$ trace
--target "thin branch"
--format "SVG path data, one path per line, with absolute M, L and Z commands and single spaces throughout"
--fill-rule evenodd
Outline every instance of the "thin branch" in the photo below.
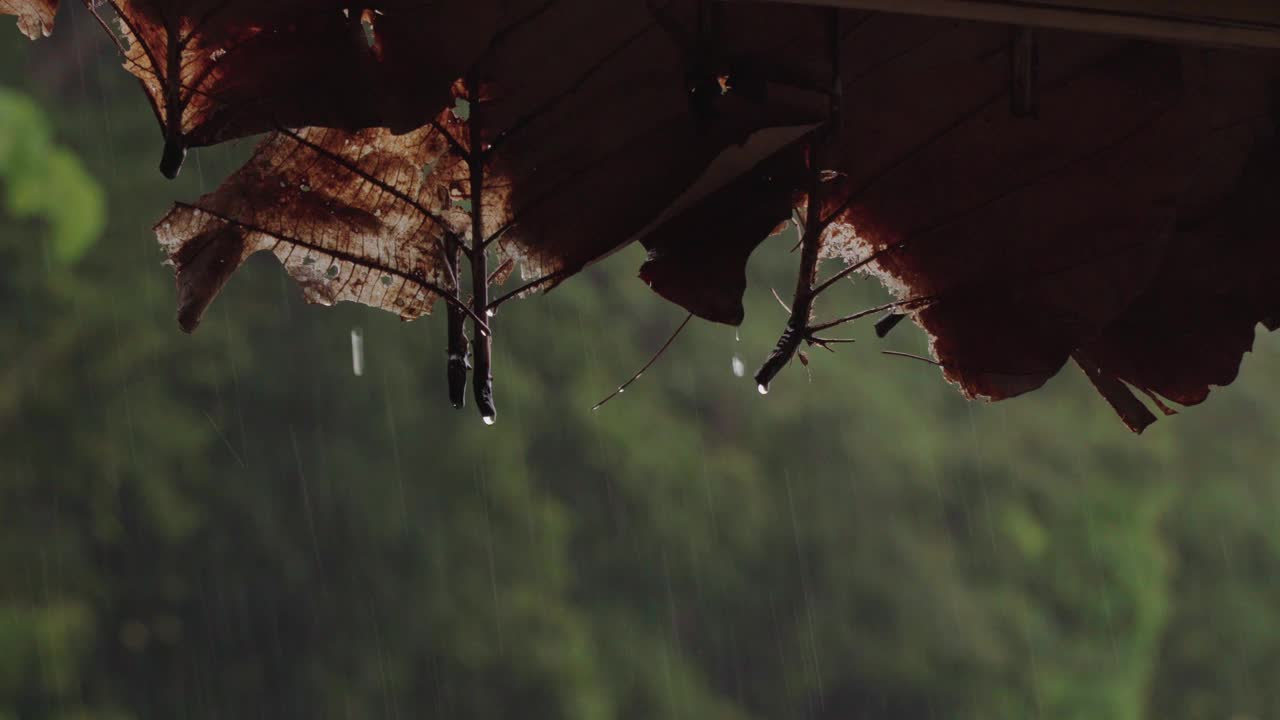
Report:
M 562 269 L 546 275 L 524 284 L 514 290 L 508 292 L 489 303 L 488 310 L 495 310 L 504 303 L 528 291 L 572 274 L 569 271 Z
M 447 320 L 446 324 L 447 346 L 446 375 L 450 404 L 458 410 L 465 406 L 468 375 L 471 368 L 469 345 L 469 340 L 466 335 L 465 324 L 467 317 L 466 306 L 450 304 L 447 308 Z M 458 271 L 462 258 L 463 251 L 460 247 L 454 246 L 446 252 L 445 263 L 450 272 L 453 291 L 460 293 L 461 289 Z
M 946 368 L 943 364 L 932 359 L 918 355 L 904 352 L 884 350 L 881 354 L 888 356 L 908 358 L 941 368 Z
M 88 10 L 95 20 L 111 39 L 118 51 L 122 56 L 126 54 L 126 49 L 117 35 L 106 20 L 102 18 L 98 10 L 98 6 L 92 3 L 87 3 Z M 114 3 L 109 4 L 116 10 Z
M 883 312 L 900 308 L 911 308 L 937 300 L 938 296 L 921 296 L 892 302 L 864 310 L 830 321 L 815 325 L 810 328 L 811 332 L 819 332 Z
M 499 265 L 496 269 L 489 274 L 487 284 L 492 285 L 498 277 L 509 270 L 514 263 L 514 258 L 507 258 L 504 262 Z M 489 308 L 491 311 L 492 307 Z
M 470 264 L 472 272 L 472 315 L 477 318 L 488 313 L 488 286 L 487 253 L 482 241 L 485 237 L 483 197 L 486 155 L 479 146 L 483 131 L 482 121 L 483 109 L 480 101 L 478 77 L 473 73 L 468 75 L 466 83 L 471 103 L 467 129 L 473 149 L 464 156 L 469 167 L 471 200 L 472 238 L 470 253 Z M 478 409 L 485 423 L 490 425 L 496 421 L 496 409 L 493 396 L 492 349 L 492 335 L 488 334 L 473 339 L 474 364 L 473 368 L 474 394 Z
M 790 314 L 792 311 L 791 307 L 787 304 L 779 294 L 775 288 L 771 288 L 771 292 L 773 296 L 786 312 Z
M 761 394 L 767 393 L 772 380 L 790 363 L 806 340 L 811 340 L 813 333 L 809 326 L 816 294 L 813 289 L 817 274 L 824 226 L 821 221 L 822 213 L 822 174 L 823 150 L 831 145 L 838 127 L 841 108 L 840 49 L 840 17 L 837 10 L 829 10 L 827 23 L 831 69 L 831 93 L 827 121 L 811 135 L 808 150 L 809 179 L 808 186 L 807 217 L 802 224 L 801 259 L 789 320 L 774 349 L 754 376 Z
M 694 314 L 690 313 L 667 340 L 642 368 L 616 390 L 596 404 L 592 409 L 594 412 L 617 396 L 625 392 L 627 388 L 635 382 L 660 359 L 679 336 L 692 319 Z
M 485 239 L 480 246 L 487 249 L 490 245 L 498 240 L 503 236 L 517 224 L 517 218 L 514 217 L 502 225 L 498 230 L 494 232 Z
M 461 287 L 458 273 L 459 261 L 455 255 L 463 249 L 456 236 L 450 230 L 446 230 L 437 239 L 436 244 L 440 251 L 442 262 L 449 274 L 447 279 L 454 290 L 459 293 Z

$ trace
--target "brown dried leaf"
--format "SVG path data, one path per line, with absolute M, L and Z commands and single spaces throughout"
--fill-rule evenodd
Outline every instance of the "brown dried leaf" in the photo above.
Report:
M 1204 149 L 1205 158 L 1215 167 L 1201 176 L 1207 182 L 1227 168 L 1230 177 L 1240 178 L 1223 198 L 1212 191 L 1199 212 L 1189 208 L 1166 248 L 1155 277 L 1143 293 L 1100 334 L 1083 347 L 1105 373 L 1137 388 L 1159 405 L 1162 397 L 1182 405 L 1195 405 L 1207 399 L 1211 386 L 1226 386 L 1235 380 L 1243 354 L 1251 350 L 1259 322 L 1274 330 L 1280 313 L 1280 249 L 1274 241 L 1276 224 L 1270 203 L 1280 189 L 1280 155 L 1269 116 L 1234 123 L 1228 132 L 1218 136 L 1219 142 Z M 1228 112 L 1229 97 L 1218 103 L 1219 112 Z M 1248 71 L 1231 67 L 1234 79 Z M 1229 83 L 1231 79 L 1214 73 L 1219 83 Z
M 562 0 L 538 18 L 538 26 L 510 36 L 478 69 L 493 85 L 493 100 L 485 107 L 486 141 L 497 145 L 492 166 L 496 184 L 506 187 L 511 229 L 500 242 L 504 253 L 520 258 L 526 277 L 570 274 L 630 241 L 673 207 L 702 178 L 708 186 L 693 189 L 694 194 L 714 191 L 801 134 L 785 131 L 748 140 L 766 128 L 803 126 L 812 122 L 825 101 L 815 93 L 791 92 L 763 81 L 750 84 L 745 76 L 741 88 L 716 86 L 710 98 L 697 79 L 700 60 L 691 44 L 698 2 L 670 2 L 657 12 L 646 2 L 600 3 L 589 0 Z M 753 41 L 754 35 L 724 38 L 724 65 L 707 65 L 704 75 L 720 77 L 735 63 L 732 48 Z M 746 156 L 707 178 L 703 173 L 724 151 L 741 145 Z M 547 60 L 549 40 L 574 37 Z M 725 18 L 743 17 L 751 7 L 723 7 Z
M 318 126 L 353 130 L 380 126 L 408 132 L 433 118 L 449 96 L 449 86 L 499 30 L 497 2 L 440 3 L 433 0 L 387 0 L 363 12 L 337 0 L 110 0 L 124 35 L 125 67 L 140 79 L 165 134 L 166 148 L 162 169 L 169 176 L 176 174 L 185 148 L 203 146 L 284 127 Z
M 180 204 L 157 225 L 157 234 L 178 274 L 180 324 L 189 332 L 197 326 L 204 311 L 236 268 L 255 252 L 271 251 L 302 286 L 308 301 L 327 305 L 348 300 L 395 312 L 407 321 L 428 312 L 441 287 L 454 287 L 443 258 L 446 216 L 452 212 L 447 180 L 456 169 L 444 151 L 445 140 L 431 128 L 400 136 L 379 129 L 352 134 L 335 130 L 312 129 L 274 134 L 260 146 L 254 157 L 216 191 L 189 205 Z M 429 175 L 422 171 L 431 164 L 437 165 Z
M 950 116 L 953 124 L 912 143 L 910 153 L 858 185 L 842 220 L 857 231 L 856 255 L 884 252 L 873 268 L 903 297 L 936 298 L 918 317 L 947 376 L 971 396 L 1001 399 L 1039 388 L 1074 353 L 1100 390 L 1137 432 L 1154 420 L 1120 381 L 1184 404 L 1203 401 L 1209 385 L 1230 383 L 1268 303 L 1275 308 L 1274 275 L 1243 285 L 1262 297 L 1246 304 L 1241 286 L 1251 267 L 1274 267 L 1274 251 L 1261 239 L 1275 222 L 1254 212 L 1245 223 L 1238 208 L 1223 209 L 1230 187 L 1257 188 L 1255 180 L 1240 182 L 1244 166 L 1274 122 L 1267 104 L 1268 62 L 1219 52 L 1185 51 L 1143 44 L 1123 44 L 1084 56 L 1077 51 L 1099 42 L 1064 34 L 1047 34 L 1041 57 L 1045 67 L 1039 121 L 1014 118 L 998 96 Z M 1175 225 L 1199 214 L 1220 218 L 1210 239 L 1175 231 Z M 911 105 L 892 94 L 875 96 L 876 108 L 895 115 Z M 1005 72 L 993 66 L 986 75 L 989 90 L 998 89 Z M 1216 258 L 1232 258 L 1236 267 L 1206 274 Z M 857 179 L 860 167 L 855 163 L 841 166 Z M 975 68 L 966 79 L 978 83 L 985 76 Z M 872 128 L 859 128 L 851 137 L 868 137 Z
M 1277 180 L 1266 172 L 1276 160 L 1258 156 L 1275 120 L 1267 103 L 1272 64 L 1268 58 L 1220 51 L 1191 50 L 1066 33 L 1041 32 L 1040 119 L 1017 118 L 1009 112 L 1009 33 L 1002 27 L 850 13 L 842 15 L 845 114 L 824 193 L 826 212 L 838 217 L 824 237 L 822 256 L 862 266 L 882 279 L 899 297 L 926 299 L 914 317 L 926 329 L 946 375 L 971 397 L 1006 398 L 1038 388 L 1073 355 L 1135 431 L 1155 419 L 1125 386 L 1186 405 L 1202 401 L 1211 386 L 1231 382 L 1258 322 L 1280 320 L 1276 252 L 1266 239 L 1276 226 L 1267 209 Z M 750 252 L 791 209 L 787 196 L 805 186 L 795 161 L 787 174 L 765 163 L 722 192 L 657 228 L 644 241 L 651 254 L 641 274 L 659 293 L 704 317 L 731 322 L 740 320 L 743 273 Z M 806 41 L 776 51 L 774 64 L 808 76 L 819 63 L 805 48 L 821 47 L 820 36 L 811 32 Z M 787 176 L 790 183 L 769 184 L 769 176 Z
M 489 278 L 500 283 L 517 260 L 526 278 L 550 276 L 555 283 L 624 244 L 676 202 L 693 183 L 693 201 L 727 183 L 811 126 L 772 133 L 760 129 L 813 117 L 814 94 L 796 93 L 797 100 L 771 104 L 763 84 L 755 94 L 719 92 L 701 117 L 689 99 L 690 54 L 666 23 L 696 24 L 689 12 L 697 3 L 671 3 L 658 14 L 642 0 L 605 6 L 586 0 L 562 0 L 508 21 L 502 42 L 487 50 L 471 71 L 478 87 L 456 83 L 458 110 L 439 113 L 433 125 L 399 137 L 384 129 L 351 133 L 313 129 L 272 135 L 252 162 L 217 191 L 190 207 L 180 207 L 160 228 L 161 239 L 178 268 L 184 326 L 191 327 L 225 280 L 225 265 L 195 262 L 213 251 L 210 243 L 232 248 L 228 227 L 249 241 L 236 245 L 234 266 L 256 250 L 273 249 L 315 301 L 355 300 L 413 317 L 428 309 L 429 293 L 400 305 L 368 293 L 363 277 L 375 257 L 382 271 L 402 273 L 434 287 L 457 288 L 438 262 L 441 235 L 457 236 L 467 248 L 491 243 L 504 270 Z M 297 264 L 301 247 L 335 256 L 338 273 L 333 281 Z M 472 197 L 471 163 L 484 153 L 482 197 Z M 703 174 L 723 151 L 744 142 L 730 160 Z M 482 207 L 484 237 L 474 237 L 471 212 Z M 404 216 L 389 225 L 368 220 L 394 211 Z M 308 194 L 294 190 L 305 181 L 315 190 Z M 344 284 L 356 272 L 355 293 Z
M 0 15 L 16 15 L 18 28 L 25 35 L 33 40 L 49 36 L 52 32 L 54 20 L 58 5 L 58 0 L 0 0 Z
M 791 217 L 795 202 L 792 196 L 794 189 L 802 184 L 806 168 L 801 147 L 793 144 L 759 164 L 733 182 L 644 236 L 643 243 L 649 252 L 639 276 L 658 294 L 706 320 L 734 325 L 741 325 L 744 315 L 742 300 L 747 285 L 746 266 L 751 254 L 779 224 Z

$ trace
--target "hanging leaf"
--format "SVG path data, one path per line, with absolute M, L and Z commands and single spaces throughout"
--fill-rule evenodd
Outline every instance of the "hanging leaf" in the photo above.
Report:
M 265 140 L 250 161 L 216 191 L 191 204 L 179 204 L 155 229 L 178 275 L 180 324 L 189 332 L 197 326 L 204 311 L 234 271 L 254 252 L 271 251 L 302 286 L 308 301 L 327 304 L 350 300 L 394 312 L 406 320 L 428 313 L 440 286 L 451 285 L 444 262 L 446 215 L 459 212 L 451 207 L 448 187 L 453 165 L 437 167 L 428 179 L 419 172 L 424 162 L 444 156 L 444 138 L 431 128 L 397 137 L 382 129 L 351 134 L 335 130 L 311 129 L 298 132 L 282 131 Z
M 1265 90 L 1265 65 L 1214 62 L 1222 56 L 1127 44 L 1084 71 L 1046 82 L 1041 98 L 1041 118 L 1027 130 L 1001 107 L 975 115 L 854 198 L 843 220 L 856 229 L 864 252 L 884 252 L 874 265 L 904 297 L 937 298 L 917 315 L 946 374 L 969 395 L 1000 400 L 1041 386 L 1074 352 L 1091 359 L 1101 372 L 1185 405 L 1204 400 L 1209 385 L 1230 382 L 1257 323 L 1265 318 L 1266 302 L 1233 303 L 1265 283 L 1244 283 L 1251 291 L 1223 292 L 1223 283 L 1236 288 L 1252 266 L 1273 267 L 1274 253 L 1262 238 L 1276 227 L 1271 219 L 1224 206 L 1236 186 L 1256 193 L 1257 175 L 1242 183 L 1244 164 L 1273 126 Z M 1211 239 L 1185 232 L 1198 217 L 1216 218 Z M 1203 275 L 1218 262 L 1236 262 L 1230 274 Z M 1054 55 L 1048 47 L 1042 60 L 1051 68 Z
M 25 35 L 33 40 L 48 36 L 52 33 L 54 21 L 58 5 L 58 0 L 0 0 L 0 15 L 16 15 L 18 28 Z
M 697 117 L 689 101 L 690 50 L 663 28 L 665 20 L 697 24 L 668 6 L 660 17 L 644 1 L 610 5 L 565 0 L 508 28 L 504 42 L 487 52 L 472 74 L 486 80 L 473 91 L 461 82 L 434 124 L 400 137 L 384 130 L 349 133 L 316 129 L 276 133 L 251 162 L 215 193 L 177 211 L 160 226 L 161 239 L 179 268 L 185 318 L 196 317 L 225 281 L 226 264 L 197 264 L 188 258 L 204 256 L 211 231 L 228 243 L 227 225 L 256 238 L 233 253 L 238 259 L 269 246 L 296 259 L 303 256 L 289 246 L 334 249 L 335 238 L 362 244 L 355 268 L 368 267 L 368 258 L 380 258 L 384 268 L 434 284 L 442 283 L 439 237 L 445 230 L 473 249 L 491 244 L 501 259 L 519 260 L 526 278 L 545 277 L 558 281 L 625 243 L 673 203 L 724 150 L 743 142 L 747 161 L 732 164 L 709 184 L 724 184 L 813 125 L 755 135 L 770 125 L 794 123 L 812 116 L 814 102 L 771 105 L 763 93 L 748 98 L 726 90 L 712 105 L 714 116 Z M 402 306 L 388 306 L 379 295 L 336 296 L 324 288 L 342 287 L 349 271 L 340 261 L 336 283 L 306 268 L 290 267 L 315 300 L 353 299 L 414 317 L 427 309 L 426 296 Z M 481 198 L 473 197 L 470 179 L 479 146 L 484 167 Z M 485 237 L 475 238 L 472 214 L 480 211 Z M 557 40 L 566 37 L 582 37 L 570 45 Z M 193 278 L 215 272 L 213 280 Z
M 658 294 L 706 320 L 734 325 L 740 325 L 744 317 L 742 299 L 747 287 L 746 266 L 750 255 L 779 225 L 791 217 L 795 203 L 795 189 L 802 184 L 806 168 L 801 146 L 793 144 L 755 167 L 726 186 L 645 236 L 643 243 L 650 253 L 640 272 L 640 277 Z
M 433 294 L 460 295 L 462 269 L 444 261 L 450 250 L 459 250 L 471 266 L 472 317 L 480 318 L 504 299 L 488 300 L 488 287 L 519 264 L 530 289 L 553 285 L 629 241 L 694 187 L 694 194 L 712 192 L 805 132 L 820 103 L 814 93 L 796 92 L 776 102 L 766 81 L 740 92 L 716 82 L 712 97 L 701 77 L 722 77 L 695 1 L 657 7 L 638 1 L 605 6 L 586 0 L 565 0 L 502 16 L 493 39 L 427 126 L 398 137 L 388 130 L 280 130 L 267 141 L 252 162 L 214 193 L 189 206 L 179 206 L 157 230 L 178 271 L 182 325 L 190 329 L 233 271 L 254 251 L 273 250 L 314 302 L 356 301 L 397 312 L 408 320 L 428 311 Z M 494 418 L 488 379 L 475 383 L 482 414 Z M 488 378 L 487 337 L 475 351 L 474 373 Z M 704 172 L 729 148 L 747 156 Z M 373 276 L 391 278 L 395 292 L 380 292 Z M 489 273 L 489 251 L 497 254 L 500 271 Z M 457 324 L 449 333 L 457 357 Z
M 410 131 L 432 119 L 448 96 L 450 85 L 500 29 L 496 2 L 439 3 L 432 0 L 387 1 L 363 11 L 336 0 L 222 0 L 111 0 L 108 4 L 118 16 L 126 68 L 140 79 L 161 124 L 166 144 L 161 170 L 168 176 L 176 175 L 186 148 L 208 145 L 281 127 L 318 126 L 353 130 L 375 126 Z
M 1257 194 L 1258 172 L 1241 181 L 1244 165 L 1275 122 L 1266 101 L 1270 62 L 1226 51 L 1184 52 L 1172 47 L 1066 33 L 1040 33 L 1039 120 L 1010 113 L 1009 33 L 1000 27 L 851 13 L 841 16 L 840 92 L 847 99 L 837 138 L 816 172 L 829 225 L 819 241 L 819 255 L 877 275 L 914 310 L 947 377 L 971 397 L 1002 399 L 1037 389 L 1075 355 L 1112 402 L 1126 382 L 1153 396 L 1185 404 L 1203 401 L 1209 385 L 1230 382 L 1258 321 L 1276 317 L 1275 283 L 1268 272 L 1233 293 L 1222 287 L 1275 264 L 1267 245 L 1255 240 L 1273 227 L 1266 215 L 1222 208 L 1223 198 L 1237 185 Z M 644 240 L 651 253 L 642 275 L 659 293 L 701 316 L 729 322 L 739 321 L 746 258 L 792 209 L 782 199 L 804 190 L 807 173 L 764 164 L 713 199 L 672 219 Z M 816 332 L 871 312 L 827 323 L 811 321 L 805 306 L 785 342 L 784 363 Z M 1221 218 L 1211 241 L 1174 232 L 1180 221 L 1207 214 Z M 1234 258 L 1237 265 L 1203 280 L 1192 258 L 1198 253 Z M 815 66 L 819 60 L 787 52 L 778 65 Z M 800 47 L 822 48 L 822 38 L 814 33 Z M 1207 282 L 1211 292 L 1184 292 Z M 820 294 L 830 281 L 807 286 Z M 1135 430 L 1146 422 L 1129 412 Z M 807 200 L 794 204 L 802 218 Z M 1172 252 L 1185 260 L 1170 266 Z
M 1104 331 L 1079 350 L 1106 375 L 1140 390 L 1165 411 L 1161 397 L 1181 405 L 1195 405 L 1207 399 L 1212 386 L 1226 386 L 1235 380 L 1243 354 L 1251 350 L 1258 323 L 1273 331 L 1280 325 L 1280 250 L 1275 242 L 1275 222 L 1268 208 L 1280 187 L 1280 154 L 1270 117 L 1256 116 L 1231 123 L 1202 154 L 1209 166 L 1199 178 L 1203 196 L 1183 213 L 1177 230 L 1168 243 L 1152 283 Z M 1233 177 L 1243 165 L 1240 181 L 1225 189 L 1213 181 L 1224 170 Z M 1250 73 L 1234 66 L 1231 77 L 1215 73 L 1219 89 Z M 1218 113 L 1231 113 L 1232 96 L 1219 96 Z M 1141 430 L 1141 423 L 1129 422 L 1131 429 Z

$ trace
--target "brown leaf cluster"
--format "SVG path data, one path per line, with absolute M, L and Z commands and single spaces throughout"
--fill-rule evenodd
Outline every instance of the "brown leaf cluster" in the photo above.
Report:
M 1280 184 L 1272 96 L 1278 66 L 1270 55 L 1037 30 L 1028 81 L 1022 36 L 1008 27 L 773 3 L 702 0 L 373 0 L 357 7 L 330 0 L 111 0 L 93 5 L 155 110 L 165 144 L 161 170 L 173 176 L 187 149 L 268 132 L 252 159 L 213 193 L 175 207 L 156 227 L 161 244 L 177 270 L 180 325 L 190 331 L 235 270 L 253 253 L 271 251 L 314 303 L 358 302 L 414 320 L 443 297 L 449 304 L 450 393 L 457 405 L 474 355 L 477 402 L 488 419 L 495 415 L 488 355 L 492 311 L 509 298 L 552 287 L 621 247 L 640 241 L 649 253 L 639 275 L 655 292 L 707 321 L 741 323 L 748 258 L 793 217 L 802 225 L 801 267 L 784 337 L 758 377 L 764 387 L 805 346 L 841 342 L 820 334 L 870 313 L 815 320 L 818 296 L 852 272 L 878 276 L 925 332 L 942 372 L 968 396 L 999 400 L 1037 389 L 1074 360 L 1132 429 L 1140 431 L 1156 418 L 1134 389 L 1163 411 L 1204 401 L 1211 387 L 1232 382 L 1258 323 L 1280 324 L 1280 282 L 1269 202 Z M 0 0 L 32 37 L 52 27 L 53 3 Z M 516 268 L 522 283 L 493 298 Z

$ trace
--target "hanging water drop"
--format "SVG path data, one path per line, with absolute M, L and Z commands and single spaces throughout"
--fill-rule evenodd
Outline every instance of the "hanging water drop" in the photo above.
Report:
M 358 327 L 352 329 L 350 335 L 351 341 L 352 363 L 353 374 L 357 377 L 362 377 L 364 372 L 364 338 L 362 328 Z
M 496 422 L 496 417 L 492 415 L 486 415 L 481 418 L 486 426 L 493 426 Z
M 766 395 L 769 393 L 769 389 L 767 385 L 763 384 L 759 384 L 757 389 L 760 395 Z

